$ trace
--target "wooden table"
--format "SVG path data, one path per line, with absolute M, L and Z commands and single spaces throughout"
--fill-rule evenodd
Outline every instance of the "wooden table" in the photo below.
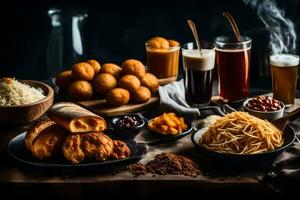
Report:
M 21 165 L 10 157 L 7 152 L 7 143 L 14 137 L 28 128 L 29 126 L 9 128 L 9 125 L 2 125 L 0 131 L 0 190 L 1 194 L 8 194 L 11 196 L 21 197 L 34 195 L 41 195 L 44 197 L 68 197 L 72 198 L 90 195 L 100 195 L 107 194 L 113 197 L 123 195 L 142 197 L 156 197 L 158 192 L 163 192 L 178 197 L 181 195 L 191 195 L 195 194 L 206 193 L 212 196 L 217 196 L 233 192 L 238 193 L 245 193 L 254 196 L 258 193 L 272 197 L 276 194 L 269 188 L 258 180 L 257 176 L 262 175 L 263 171 L 236 173 L 234 172 L 230 175 L 224 175 L 207 171 L 205 162 L 201 161 L 201 157 L 191 143 L 189 135 L 177 142 L 165 145 L 159 145 L 150 147 L 150 149 L 159 149 L 163 151 L 176 151 L 179 153 L 187 155 L 201 166 L 202 174 L 195 178 L 175 175 L 167 175 L 163 176 L 155 175 L 148 175 L 135 177 L 128 172 L 123 172 L 116 174 L 100 171 L 82 171 L 74 173 L 62 172 L 58 170 L 47 170 Z

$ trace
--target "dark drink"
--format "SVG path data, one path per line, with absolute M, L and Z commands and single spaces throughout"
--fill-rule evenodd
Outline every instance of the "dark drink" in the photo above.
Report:
M 212 95 L 213 79 L 213 72 L 215 61 L 215 49 L 202 49 L 201 54 L 197 49 L 193 49 L 187 50 L 183 48 L 182 51 L 184 71 L 184 83 L 185 87 L 186 99 L 189 104 L 193 106 L 200 106 L 207 105 L 210 101 Z
M 233 42 L 229 41 L 227 37 L 219 37 L 215 40 L 216 44 L 216 64 L 218 72 L 218 77 L 219 83 L 218 87 L 219 95 L 226 100 L 230 101 L 242 99 L 249 95 L 250 71 L 251 45 L 251 39 L 243 37 L 243 42 Z

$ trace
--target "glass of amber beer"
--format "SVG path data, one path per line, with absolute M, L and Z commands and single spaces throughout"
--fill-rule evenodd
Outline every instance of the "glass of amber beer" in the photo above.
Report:
M 218 72 L 218 80 L 219 82 L 218 87 L 219 95 L 227 101 L 232 101 L 242 99 L 249 95 L 250 69 L 251 48 L 252 42 L 251 38 L 242 35 L 242 41 L 238 42 L 233 38 L 225 36 L 220 36 L 215 38 L 216 54 L 216 64 Z
M 297 82 L 299 59 L 300 58 L 296 55 L 290 54 L 278 54 L 274 55 L 270 55 L 270 62 L 272 74 L 272 79 L 273 97 L 281 101 L 288 107 L 293 105 L 295 97 Z

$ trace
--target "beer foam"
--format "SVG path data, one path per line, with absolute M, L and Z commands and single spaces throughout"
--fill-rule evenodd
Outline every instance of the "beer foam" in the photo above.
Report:
M 295 55 L 289 54 L 278 54 L 270 56 L 270 64 L 274 66 L 283 67 L 297 66 L 299 63 L 299 57 Z
M 195 66 L 187 66 L 191 69 L 201 71 L 206 71 L 210 70 L 214 68 L 215 60 L 215 50 L 209 49 L 201 49 L 201 55 L 200 52 L 199 53 L 198 49 L 193 49 L 191 50 L 184 50 L 182 51 L 182 55 L 185 57 L 196 59 L 199 59 L 199 65 Z

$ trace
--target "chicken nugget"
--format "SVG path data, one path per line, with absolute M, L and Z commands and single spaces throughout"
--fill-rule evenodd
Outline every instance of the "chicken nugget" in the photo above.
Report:
M 105 97 L 108 104 L 112 105 L 113 106 L 120 106 L 124 105 L 128 103 L 130 99 L 130 95 L 129 91 L 126 90 L 122 88 L 114 88 L 107 93 Z
M 123 76 L 122 76 L 120 80 L 118 82 L 118 87 L 123 88 L 131 92 L 133 92 L 137 91 L 141 84 L 140 80 L 135 76 L 133 75 L 125 75 Z
M 67 134 L 67 131 L 61 127 L 57 124 L 53 124 L 55 125 L 50 126 L 44 130 L 33 140 L 32 147 L 32 152 L 33 156 L 42 160 L 44 160 L 51 157 L 57 153 L 61 151 L 61 148 Z
M 164 39 L 166 38 L 158 37 L 154 37 L 150 39 L 147 42 L 147 46 L 151 48 L 160 49 L 169 49 L 169 44 L 168 40 Z
M 80 63 L 76 63 L 72 68 L 72 76 L 77 80 L 84 80 L 89 81 L 93 79 L 95 74 L 95 70 L 94 69 L 89 63 L 83 62 L 78 62 Z
M 151 92 L 154 93 L 158 90 L 159 84 L 158 80 L 156 76 L 150 73 L 146 73 L 144 77 L 141 80 L 141 84 L 149 89 L 150 89 Z
M 55 82 L 57 86 L 61 89 L 67 89 L 70 84 L 74 81 L 74 79 L 72 75 L 72 71 L 70 70 L 66 70 L 68 71 L 64 71 L 60 73 L 56 76 L 56 78 Z
M 118 159 L 123 159 L 128 158 L 131 154 L 131 152 L 129 148 L 126 143 L 120 140 L 114 140 L 113 143 L 113 152 L 110 156 L 111 158 Z
M 86 156 L 91 159 L 101 161 L 105 160 L 112 154 L 113 150 L 113 141 L 111 138 L 104 134 L 100 132 L 90 132 L 81 136 L 82 140 L 81 141 L 81 148 Z
M 68 89 L 68 93 L 70 97 L 74 99 L 81 100 L 89 99 L 93 94 L 93 90 L 92 86 L 89 82 L 85 81 L 76 81 L 69 85 Z
M 116 87 L 117 85 L 117 81 L 114 76 L 110 75 L 112 74 L 104 73 L 100 73 L 94 78 L 92 83 L 95 90 L 98 92 L 103 94 Z
M 123 71 L 125 74 L 129 74 L 137 76 L 138 78 L 142 78 L 145 74 L 145 67 L 142 62 L 138 61 L 140 60 L 133 59 L 129 59 L 127 60 L 122 63 L 122 67 Z
M 62 148 L 63 154 L 66 159 L 70 161 L 74 164 L 78 164 L 82 161 L 84 160 L 85 156 L 80 146 L 81 144 L 81 138 L 80 134 L 69 134 L 66 138 Z
M 99 71 L 100 71 L 101 67 L 100 63 L 98 61 L 91 59 L 84 62 L 88 62 L 86 63 L 90 64 L 90 66 L 92 66 L 95 72 L 96 75 Z
M 115 77 L 117 79 L 119 79 L 121 77 L 122 73 L 122 68 L 119 66 L 115 64 L 111 63 L 107 63 L 103 65 L 100 71 L 100 73 L 108 73 Z
M 148 101 L 151 97 L 151 93 L 149 89 L 145 87 L 141 86 L 138 90 L 131 95 L 131 100 L 136 103 L 143 103 Z

